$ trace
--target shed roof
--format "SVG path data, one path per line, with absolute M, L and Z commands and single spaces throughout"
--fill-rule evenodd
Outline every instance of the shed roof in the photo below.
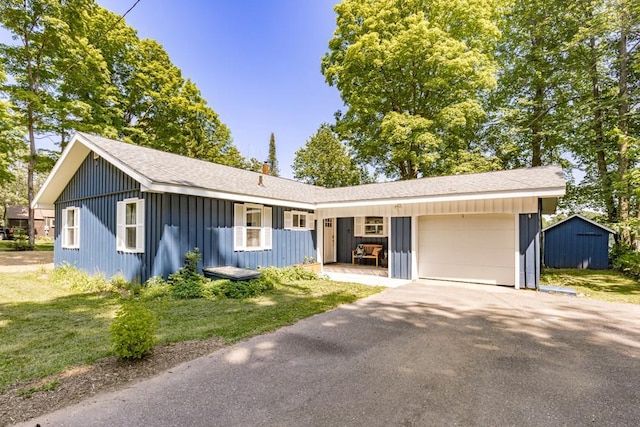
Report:
M 334 206 L 347 206 L 351 204 L 385 204 L 397 202 L 413 202 L 443 196 L 454 198 L 519 197 L 532 196 L 554 198 L 564 195 L 565 182 L 561 168 L 556 166 L 531 168 L 463 175 L 428 178 L 406 181 L 387 182 L 331 189 L 306 184 L 288 179 L 270 176 L 117 141 L 94 135 L 77 132 L 34 200 L 34 206 L 51 206 L 90 152 L 103 158 L 140 182 L 143 191 L 153 191 L 195 195 L 311 209 Z
M 582 220 L 600 228 L 609 233 L 613 234 L 617 234 L 615 231 L 596 222 L 579 214 L 575 214 L 567 218 L 549 226 L 543 229 L 542 232 L 545 232 L 555 227 L 562 225 L 573 219 L 577 219 Z

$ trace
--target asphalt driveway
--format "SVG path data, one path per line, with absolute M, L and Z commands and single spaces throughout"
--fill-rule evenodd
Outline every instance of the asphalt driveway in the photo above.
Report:
M 541 426 L 567 425 L 636 426 L 640 423 L 640 306 L 609 303 L 488 286 L 443 284 L 429 282 L 401 286 L 266 335 L 256 337 L 181 366 L 117 392 L 102 395 L 24 424 L 47 426 L 275 426 L 502 425 Z

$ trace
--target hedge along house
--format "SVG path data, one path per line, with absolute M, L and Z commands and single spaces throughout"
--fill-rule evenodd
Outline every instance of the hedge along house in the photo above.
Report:
M 609 268 L 609 248 L 611 238 L 616 232 L 581 215 L 577 214 L 543 229 L 544 255 L 544 266 L 552 268 L 569 268 L 603 270 Z
M 421 277 L 529 287 L 537 287 L 540 261 L 540 213 L 554 213 L 558 197 L 564 195 L 565 183 L 560 167 L 547 167 L 433 178 L 328 189 L 206 162 L 77 132 L 33 202 L 35 207 L 55 207 L 56 221 L 54 260 L 56 264 L 67 262 L 89 272 L 100 272 L 108 276 L 121 272 L 129 280 L 144 280 L 157 275 L 166 276 L 181 267 L 186 252 L 198 246 L 203 256 L 202 265 L 248 267 L 293 265 L 313 257 L 322 263 L 351 262 L 351 252 L 359 242 L 382 244 L 389 257 L 388 277 L 413 280 Z

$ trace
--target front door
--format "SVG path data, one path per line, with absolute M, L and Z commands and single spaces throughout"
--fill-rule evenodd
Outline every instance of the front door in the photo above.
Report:
M 324 226 L 323 243 L 324 247 L 323 254 L 324 263 L 331 263 L 336 262 L 336 241 L 335 236 L 336 222 L 335 218 L 324 218 Z

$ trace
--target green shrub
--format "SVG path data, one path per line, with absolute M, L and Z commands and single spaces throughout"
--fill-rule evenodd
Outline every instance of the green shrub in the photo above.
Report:
M 84 292 L 109 292 L 114 290 L 113 286 L 103 275 L 99 274 L 92 276 L 68 263 L 64 263 L 60 266 L 55 268 L 52 274 L 52 278 L 54 282 L 69 289 Z
M 638 279 L 640 279 L 640 253 L 631 249 L 618 246 L 612 250 L 612 267 L 628 276 Z
M 155 343 L 155 331 L 157 327 L 157 321 L 153 312 L 144 306 L 141 302 L 132 300 L 124 303 L 117 313 L 115 319 L 110 328 L 111 336 L 111 340 L 114 352 L 117 357 L 123 359 L 140 359 L 150 353 Z
M 270 267 L 264 268 L 260 270 L 262 274 L 261 277 L 271 282 L 272 285 L 303 280 L 318 280 L 319 276 L 314 272 L 299 266 L 291 266 L 282 268 Z
M 147 281 L 140 291 L 139 295 L 140 299 L 147 301 L 150 300 L 156 300 L 161 299 L 167 297 L 172 294 L 172 288 L 162 277 L 158 276 L 154 276 Z
M 29 237 L 25 229 L 17 226 L 14 230 L 14 238 L 11 242 L 11 248 L 16 251 L 30 251 L 34 249 L 34 246 L 29 243 Z
M 212 289 L 212 291 L 216 296 L 233 299 L 241 299 L 253 297 L 259 295 L 263 292 L 262 287 L 257 279 L 249 281 L 239 281 L 223 280 L 217 281 Z
M 168 281 L 172 288 L 172 292 L 175 297 L 182 299 L 200 298 L 203 297 L 203 287 L 209 280 L 197 272 L 197 265 L 201 258 L 198 247 L 193 250 L 189 252 L 185 255 L 185 261 L 184 266 L 174 273 L 169 276 Z

